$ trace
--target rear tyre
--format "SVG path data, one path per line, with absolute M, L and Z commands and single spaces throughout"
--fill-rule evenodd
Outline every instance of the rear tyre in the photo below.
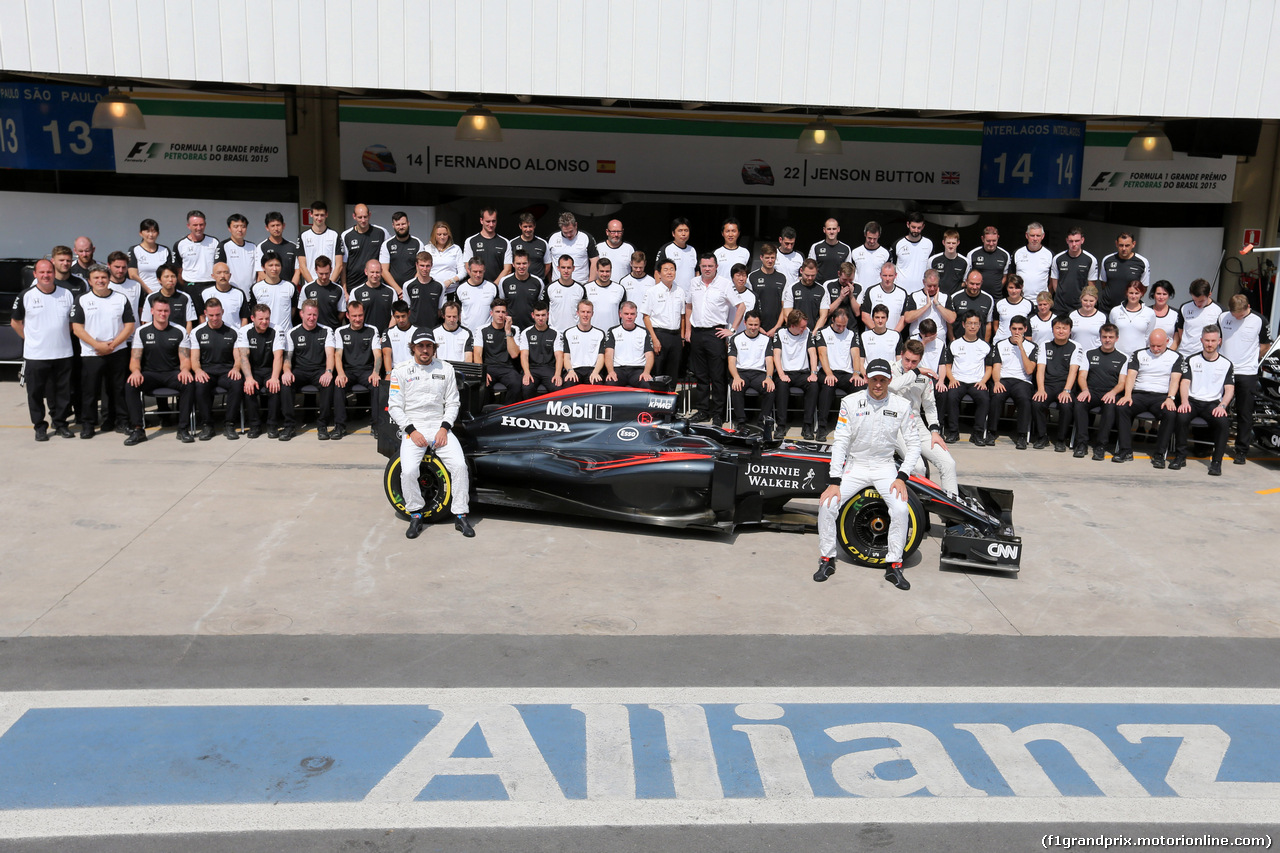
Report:
M 852 496 L 843 506 L 838 521 L 838 538 L 840 546 L 854 562 L 868 566 L 883 566 L 888 549 L 888 533 L 890 518 L 887 505 L 880 493 L 872 486 L 868 486 Z M 926 516 L 917 496 L 908 487 L 908 525 L 903 554 L 904 560 L 918 549 L 925 527 Z
M 429 454 L 423 459 L 419 472 L 419 483 L 425 503 L 421 513 L 425 521 L 431 522 L 446 514 L 451 502 L 452 485 L 449 474 L 442 461 L 435 454 Z M 399 518 L 405 521 L 409 520 L 401 485 L 401 459 L 398 455 L 389 461 L 384 472 L 384 493 Z

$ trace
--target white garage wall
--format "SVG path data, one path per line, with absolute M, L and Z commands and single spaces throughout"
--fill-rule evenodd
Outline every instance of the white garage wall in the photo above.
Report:
M 0 0 L 0 68 L 14 71 L 222 82 L 611 98 L 972 111 L 1185 117 L 1280 118 L 1280 4 L 1267 0 L 908 0 L 891 4 L 870 0 L 371 0 Z

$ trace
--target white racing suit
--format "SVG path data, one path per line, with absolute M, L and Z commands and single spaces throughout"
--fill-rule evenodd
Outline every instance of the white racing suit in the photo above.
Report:
M 932 465 L 935 478 L 947 493 L 958 494 L 957 469 L 954 459 L 947 450 L 933 445 L 933 432 L 941 433 L 935 397 L 933 380 L 914 369 L 904 373 L 901 363 L 895 360 L 891 365 L 893 376 L 890 383 L 890 392 L 905 397 L 912 403 L 920 438 L 921 457 Z M 905 457 L 906 447 L 904 439 L 900 436 L 897 442 L 897 451 Z M 924 465 L 918 462 L 915 473 L 924 477 Z
M 400 451 L 402 487 L 406 510 L 410 513 L 422 511 L 424 502 L 418 479 L 421 463 L 434 441 L 442 423 L 452 424 L 457 416 L 460 404 L 456 375 L 452 366 L 438 358 L 424 366 L 411 358 L 394 367 L 389 379 L 388 413 L 403 432 Z M 459 515 L 469 512 L 469 480 L 464 453 L 457 438 L 450 431 L 445 445 L 433 450 L 443 463 L 451 478 L 451 511 Z M 418 447 L 404 431 L 410 424 L 427 439 L 428 447 Z
M 866 390 L 845 396 L 842 401 L 833 440 L 830 477 L 841 479 L 839 500 L 820 504 L 818 522 L 821 557 L 836 557 L 838 520 L 841 508 L 852 496 L 867 486 L 874 486 L 886 502 L 890 515 L 886 563 L 901 562 L 907 533 L 908 519 L 908 503 L 892 493 L 890 486 L 900 473 L 904 479 L 913 471 L 920 455 L 920 436 L 912 403 L 903 397 L 890 392 L 883 401 L 875 401 Z M 899 434 L 905 441 L 906 450 L 900 470 L 894 463 L 894 451 Z

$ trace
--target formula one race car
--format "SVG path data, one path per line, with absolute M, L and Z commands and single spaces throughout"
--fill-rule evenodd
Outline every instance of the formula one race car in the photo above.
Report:
M 797 532 L 816 531 L 816 509 L 787 507 L 792 499 L 817 498 L 828 484 L 830 445 L 770 438 L 767 434 L 729 431 L 676 418 L 677 394 L 598 385 L 571 386 L 522 402 L 480 410 L 475 404 L 477 365 L 457 364 L 463 404 L 454 431 L 467 454 L 475 502 L 672 527 L 731 531 L 744 524 Z M 1011 517 L 1013 495 L 1010 491 L 963 485 L 960 495 L 950 495 L 928 479 L 916 476 L 909 479 L 909 526 L 905 555 L 915 552 L 929 527 L 929 512 L 948 524 L 942 539 L 942 565 L 1018 572 L 1022 542 L 1014 533 Z M 838 543 L 856 563 L 882 565 L 887 549 L 888 511 L 877 490 L 868 487 L 845 503 L 839 518 Z M 452 485 L 442 462 L 429 453 L 419 469 L 427 519 L 447 517 Z M 387 499 L 404 519 L 399 452 L 400 439 L 394 424 L 385 424 L 379 436 L 379 452 L 390 459 L 383 478 Z

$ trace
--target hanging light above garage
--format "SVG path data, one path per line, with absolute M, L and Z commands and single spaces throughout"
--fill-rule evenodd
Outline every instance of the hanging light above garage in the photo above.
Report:
M 464 113 L 458 122 L 454 140 L 461 141 L 484 142 L 502 142 L 502 131 L 496 116 L 479 103 Z
M 811 156 L 836 155 L 842 154 L 842 143 L 838 132 L 835 127 L 820 116 L 817 120 L 806 125 L 799 138 L 796 153 Z
M 140 109 L 131 99 L 117 88 L 113 88 L 109 94 L 97 102 L 92 115 L 91 125 L 93 129 L 131 129 L 140 130 L 145 129 L 145 122 Z
M 1173 149 L 1170 141 L 1164 132 L 1158 125 L 1151 123 L 1135 134 L 1127 144 L 1123 160 L 1128 161 L 1165 161 L 1173 159 Z

